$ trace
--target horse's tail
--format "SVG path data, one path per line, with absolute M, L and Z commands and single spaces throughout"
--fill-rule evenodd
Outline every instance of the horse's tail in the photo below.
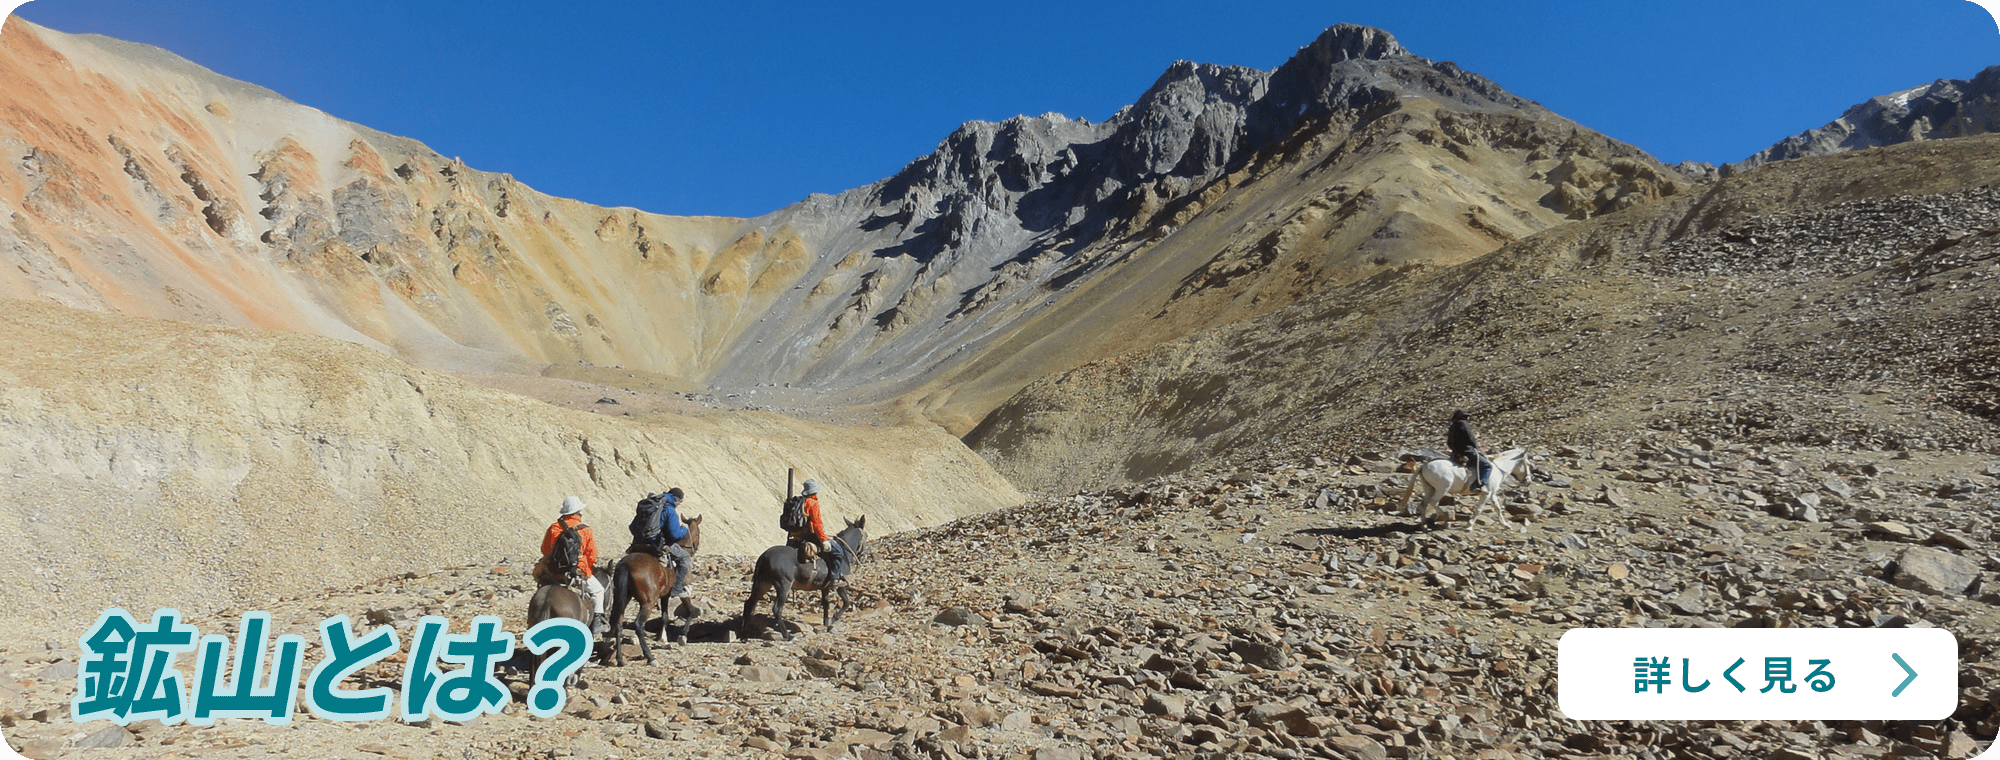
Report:
M 612 600 L 608 622 L 610 634 L 615 652 L 622 637 L 622 616 L 631 597 L 631 572 L 628 564 L 621 559 L 615 566 L 612 575 Z
M 751 587 L 745 603 L 742 616 L 739 622 L 739 635 L 746 629 L 760 599 L 767 590 L 776 585 L 777 572 L 770 559 L 770 551 L 758 556 L 753 572 Z

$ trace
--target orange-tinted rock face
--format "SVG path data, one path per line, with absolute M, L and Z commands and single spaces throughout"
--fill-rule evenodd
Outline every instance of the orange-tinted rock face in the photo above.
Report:
M 606 211 L 540 195 L 502 175 L 474 171 L 410 141 L 374 133 L 142 46 L 54 33 L 10 18 L 0 49 L 0 146 L 6 167 L 0 170 L 0 244 L 10 265 L 0 276 L 0 294 L 128 314 L 321 333 L 386 348 L 424 365 L 492 369 L 583 359 L 685 373 L 698 370 L 680 359 L 695 352 L 678 330 L 669 335 L 642 320 L 588 318 L 610 305 L 676 286 L 670 262 L 649 262 L 650 250 L 703 252 L 744 234 L 746 225 L 732 219 L 683 220 L 634 213 L 609 241 L 585 233 Z

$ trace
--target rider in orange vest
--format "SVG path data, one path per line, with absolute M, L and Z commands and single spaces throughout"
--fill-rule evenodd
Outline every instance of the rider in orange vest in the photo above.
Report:
M 571 495 L 564 500 L 558 519 L 547 529 L 541 548 L 543 558 L 547 558 L 567 525 L 576 525 L 581 542 L 577 570 L 586 583 L 588 602 L 594 610 L 593 629 L 600 634 L 607 630 L 605 623 L 604 587 L 594 574 L 593 570 L 597 561 L 597 549 L 591 527 L 583 524 L 581 512 L 586 506 L 578 497 Z

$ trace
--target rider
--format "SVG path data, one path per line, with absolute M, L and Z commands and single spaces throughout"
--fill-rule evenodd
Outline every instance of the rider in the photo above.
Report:
M 812 546 L 818 554 L 826 557 L 829 574 L 828 583 L 839 581 L 850 566 L 851 559 L 845 546 L 836 540 L 830 540 L 824 530 L 818 496 L 819 486 L 815 480 L 807 479 L 803 485 L 802 491 L 803 495 L 802 509 L 806 525 L 805 529 L 791 532 L 787 544 L 801 548 L 802 560 L 810 561 L 811 557 L 804 551 L 807 545 Z
M 544 560 L 548 557 L 566 527 L 574 524 L 581 540 L 581 547 L 576 571 L 585 581 L 587 602 L 594 611 L 592 629 L 600 635 L 608 630 L 604 605 L 604 587 L 592 572 L 597 560 L 597 551 L 593 533 L 589 525 L 583 524 L 581 514 L 586 504 L 578 497 L 570 494 L 563 502 L 558 519 L 546 530 L 541 549 Z M 567 572 L 568 568 L 551 568 L 552 571 Z
M 1469 469 L 1469 491 L 1484 491 L 1491 464 L 1478 449 L 1473 429 L 1469 422 L 1469 416 L 1464 410 L 1455 410 L 1452 415 L 1448 435 L 1448 444 L 1454 463 Z
M 678 543 L 688 535 L 688 528 L 678 515 L 678 507 L 685 496 L 681 488 L 673 487 L 662 497 L 657 534 L 660 538 L 662 559 L 672 562 L 676 568 L 676 581 L 668 598 L 686 597 L 686 582 L 692 571 L 692 555 Z
M 801 560 L 810 560 L 814 555 L 825 552 L 827 544 L 827 537 L 823 530 L 818 496 L 819 486 L 816 480 L 808 479 L 802 485 L 802 510 L 805 520 L 804 528 L 788 532 L 787 545 L 801 549 Z M 812 546 L 811 552 L 806 550 L 806 546 Z

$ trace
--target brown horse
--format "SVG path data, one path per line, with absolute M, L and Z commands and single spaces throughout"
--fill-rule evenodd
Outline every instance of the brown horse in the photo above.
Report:
M 574 619 L 580 622 L 588 629 L 591 621 L 591 611 L 581 590 L 565 583 L 541 584 L 530 598 L 527 614 L 527 623 L 530 628 L 546 620 L 559 617 Z M 609 564 L 594 569 L 594 573 L 601 584 L 609 581 Z M 533 657 L 533 668 L 538 669 L 545 656 L 537 655 Z
M 622 618 L 628 602 L 636 598 L 639 603 L 634 629 L 643 654 L 649 666 L 655 661 L 645 634 L 648 621 L 657 609 L 662 619 L 661 644 L 665 643 L 666 611 L 660 603 L 677 581 L 675 569 L 651 553 L 630 550 L 617 564 L 612 574 L 612 604 L 609 617 L 611 636 L 611 651 L 605 658 L 621 667 L 626 663 L 622 648 L 623 631 Z M 688 534 L 677 544 L 693 555 L 699 551 L 702 517 L 697 516 L 687 520 Z M 683 622 L 676 636 L 685 636 L 689 624 Z

